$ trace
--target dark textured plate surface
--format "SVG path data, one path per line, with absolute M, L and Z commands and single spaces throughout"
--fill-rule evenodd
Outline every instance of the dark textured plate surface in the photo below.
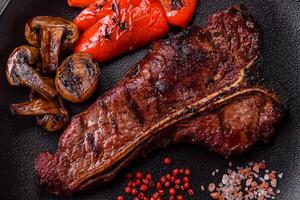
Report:
M 300 200 L 300 194 L 300 79 L 300 2 L 296 0 L 253 0 L 249 1 L 227 0 L 200 1 L 198 10 L 192 23 L 204 25 L 208 16 L 218 10 L 234 4 L 242 3 L 250 10 L 261 27 L 264 38 L 263 56 L 258 66 L 265 80 L 267 86 L 270 87 L 280 95 L 289 111 L 276 136 L 269 144 L 258 144 L 248 152 L 232 159 L 235 164 L 243 165 L 250 161 L 266 160 L 269 167 L 284 172 L 284 177 L 279 183 L 280 194 L 277 199 L 286 200 Z M 41 15 L 61 16 L 71 19 L 80 10 L 68 8 L 65 0 L 12 0 L 0 18 L 0 143 L 0 199 L 27 199 L 31 200 L 38 199 L 64 199 L 51 196 L 48 192 L 38 186 L 34 170 L 34 160 L 37 154 L 42 151 L 56 149 L 58 139 L 60 134 L 50 134 L 36 125 L 35 119 L 12 116 L 9 110 L 9 103 L 27 101 L 28 92 L 26 88 L 15 88 L 8 86 L 4 73 L 5 62 L 11 50 L 24 42 L 24 24 L 26 20 L 34 16 Z M 125 171 L 134 170 L 154 171 L 155 175 L 160 175 L 167 170 L 162 167 L 162 158 L 167 155 L 171 155 L 178 167 L 190 167 L 193 172 L 192 181 L 197 193 L 195 199 L 210 199 L 207 192 L 199 194 L 200 184 L 206 184 L 212 181 L 211 172 L 217 168 L 223 173 L 226 169 L 228 161 L 221 157 L 201 147 L 185 146 L 171 146 L 170 148 L 156 151 L 130 165 L 112 183 L 75 195 L 73 199 L 84 199 L 113 200 L 121 192 L 126 180 L 122 178 Z M 145 49 L 114 60 L 101 66 L 102 71 L 101 84 L 96 94 L 87 103 L 69 106 L 73 114 L 80 112 L 93 102 L 99 95 L 108 90 L 118 81 L 129 66 L 141 59 L 145 53 Z M 219 173 L 215 178 L 221 178 Z

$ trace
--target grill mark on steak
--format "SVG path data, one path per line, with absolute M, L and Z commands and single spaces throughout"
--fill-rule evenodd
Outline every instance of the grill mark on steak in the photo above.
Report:
M 97 182 L 107 182 L 123 167 L 148 147 L 158 146 L 151 142 L 169 134 L 164 129 L 170 129 L 180 122 L 205 111 L 209 108 L 230 100 L 232 94 L 242 95 L 243 88 L 249 84 L 245 79 L 245 70 L 252 67 L 255 61 L 260 56 L 257 26 L 249 27 L 245 24 L 251 20 L 246 11 L 237 6 L 233 6 L 227 10 L 237 10 L 243 13 L 241 17 L 235 16 L 233 12 L 221 11 L 210 17 L 208 28 L 195 27 L 183 32 L 168 39 L 154 43 L 152 48 L 144 59 L 136 65 L 140 69 L 133 75 L 127 75 L 111 90 L 98 99 L 89 109 L 73 118 L 70 124 L 61 136 L 57 152 L 52 155 L 48 153 L 41 153 L 36 160 L 36 171 L 41 183 L 47 185 L 54 194 L 70 194 L 83 189 Z M 80 142 L 86 135 L 92 132 L 100 153 L 96 159 L 90 156 L 94 152 L 84 152 L 83 146 Z M 271 128 L 279 119 L 275 112 L 268 114 L 264 114 L 265 118 L 261 120 L 258 130 L 267 136 L 272 132 Z M 217 40 L 211 36 L 220 25 L 220 18 L 225 18 L 224 22 L 230 24 L 227 37 L 222 31 Z M 221 153 L 230 154 L 234 149 L 224 147 L 216 148 L 221 142 L 221 138 L 213 143 L 206 143 L 209 147 Z M 137 113 L 129 103 L 128 98 L 133 100 L 138 108 L 138 115 L 141 114 L 144 119 L 142 123 L 139 119 Z M 233 49 L 229 48 L 231 43 L 237 43 L 241 41 L 244 47 Z M 207 77 L 214 77 L 214 82 L 207 87 Z M 210 142 L 210 135 L 204 134 Z M 188 124 L 189 128 L 194 128 L 192 124 Z M 219 134 L 221 130 L 212 130 Z M 248 52 L 243 52 L 246 47 Z M 269 105 L 274 108 L 274 103 Z M 230 41 L 225 39 L 231 37 Z
M 133 98 L 130 93 L 131 92 L 127 90 L 129 89 L 125 86 L 125 95 L 128 102 L 128 104 L 130 108 L 135 115 L 140 124 L 144 124 L 143 123 L 145 120 L 141 110 L 140 110 L 139 106 L 135 100 Z

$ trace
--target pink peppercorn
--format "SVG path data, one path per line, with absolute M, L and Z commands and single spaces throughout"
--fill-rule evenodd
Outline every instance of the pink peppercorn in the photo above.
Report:
M 137 172 L 135 176 L 137 179 L 141 179 L 143 176 L 144 175 L 140 172 Z
M 172 162 L 172 161 L 170 157 L 166 157 L 164 160 L 164 164 L 166 165 L 170 165 Z
M 175 195 L 176 194 L 176 190 L 174 188 L 170 188 L 169 191 L 170 196 L 171 195 Z
M 118 195 L 117 200 L 124 200 L 124 197 L 123 196 L 119 196 Z

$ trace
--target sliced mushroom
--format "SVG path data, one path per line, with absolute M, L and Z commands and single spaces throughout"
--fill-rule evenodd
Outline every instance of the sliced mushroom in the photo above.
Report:
M 30 65 L 34 64 L 39 58 L 39 51 L 37 48 L 23 45 L 19 47 L 14 50 L 8 59 L 6 67 L 6 76 L 8 81 L 10 85 L 14 86 L 18 86 L 22 85 L 27 86 L 31 88 L 40 94 L 45 98 L 50 99 L 54 97 L 58 94 L 56 90 L 51 86 L 44 82 L 39 73 L 34 69 Z
M 41 50 L 43 65 L 42 69 L 43 73 L 55 73 L 57 68 L 59 64 L 59 56 L 61 51 L 72 50 L 78 40 L 79 36 L 79 32 L 77 26 L 71 22 L 59 17 L 39 16 L 28 21 L 25 26 L 25 35 L 28 42 L 32 45 L 37 47 L 41 47 Z
M 57 90 L 61 95 L 65 99 L 72 102 L 77 103 L 82 102 L 89 98 L 95 91 L 98 85 L 99 78 L 100 74 L 100 70 L 97 63 L 92 56 L 86 53 L 76 53 L 67 58 L 61 65 L 58 69 L 56 74 L 55 83 Z
M 69 121 L 69 114 L 67 110 L 64 106 L 63 100 L 62 99 L 60 95 L 59 94 L 55 100 L 55 102 L 59 109 L 59 113 L 55 114 L 49 114 L 42 116 L 38 116 L 36 117 L 38 125 L 42 126 L 51 132 L 57 131 L 65 127 Z M 30 100 L 32 101 L 38 98 L 41 98 L 35 91 L 31 90 L 30 95 Z M 53 79 L 44 77 L 43 79 L 50 85 L 54 87 L 54 81 Z
M 12 113 L 17 115 L 34 116 L 38 116 L 42 115 L 51 114 L 55 115 L 59 114 L 60 110 L 58 105 L 53 102 L 50 101 L 43 98 L 39 98 L 26 102 L 17 104 L 13 104 L 10 106 Z
M 65 108 L 63 104 L 62 98 L 59 96 L 52 100 L 48 100 L 39 95 L 35 90 L 31 90 L 30 95 L 30 101 L 25 103 L 13 104 L 11 105 L 11 109 L 13 113 L 19 115 L 32 116 L 36 116 L 37 123 L 45 128 L 50 132 L 57 131 L 65 127 L 69 120 L 69 113 Z M 49 78 L 43 78 L 46 83 L 50 85 L 54 85 L 54 81 Z
M 59 114 L 52 115 L 48 114 L 43 116 L 37 116 L 37 123 L 41 126 L 42 126 L 51 132 L 57 131 L 65 127 L 69 121 L 69 115 L 68 111 L 64 108 L 62 99 L 59 96 L 58 101 L 60 105 L 59 110 Z

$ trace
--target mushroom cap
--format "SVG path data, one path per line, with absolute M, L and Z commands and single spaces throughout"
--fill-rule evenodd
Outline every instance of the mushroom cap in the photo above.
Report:
M 18 65 L 24 65 L 22 64 L 31 65 L 33 64 L 40 59 L 39 49 L 37 48 L 25 45 L 22 45 L 22 46 L 15 48 L 9 57 L 7 61 L 6 68 L 6 76 L 8 81 L 10 85 L 17 86 L 21 85 L 21 81 L 18 75 L 15 71 L 15 67 Z
M 85 53 L 75 53 L 64 60 L 64 61 L 61 65 L 57 70 L 55 81 L 56 88 L 63 98 L 74 103 L 82 102 L 89 98 L 95 91 L 99 83 L 100 71 L 97 61 L 89 54 Z
M 69 50 L 73 49 L 77 42 L 79 38 L 79 31 L 76 25 L 73 23 L 63 18 L 59 17 L 41 16 L 37 16 L 27 22 L 25 26 L 25 36 L 28 42 L 32 45 L 38 47 L 40 46 L 42 37 L 43 31 L 48 31 L 53 32 L 58 29 L 63 29 L 64 33 L 62 41 L 62 50 Z

